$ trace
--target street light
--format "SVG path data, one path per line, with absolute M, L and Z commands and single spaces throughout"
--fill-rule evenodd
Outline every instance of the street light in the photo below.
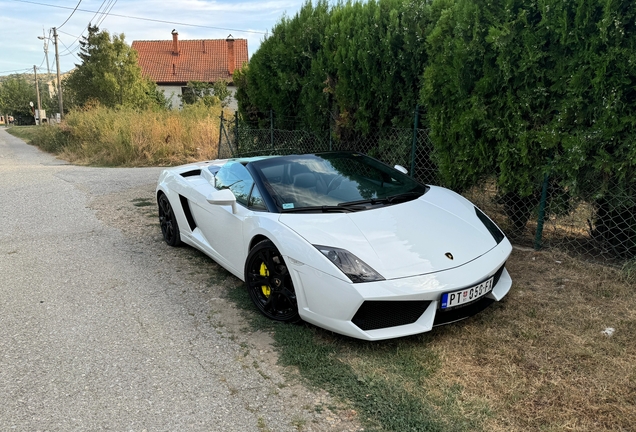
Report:
M 38 36 L 38 40 L 39 39 L 44 41 L 44 51 L 47 64 L 47 74 L 50 75 L 50 68 L 48 54 L 48 42 L 50 39 L 45 36 L 44 29 L 43 30 L 43 36 Z
M 58 38 L 57 31 L 55 27 L 53 27 L 53 31 L 55 51 L 56 62 L 57 74 L 57 83 L 58 99 L 60 115 L 60 119 L 64 117 L 63 110 L 63 100 L 61 83 L 60 70 L 59 60 L 58 43 Z M 45 41 L 45 54 L 47 61 L 47 69 L 48 67 L 48 51 L 47 44 Z M 42 37 L 38 36 L 38 39 L 45 40 L 50 38 L 43 36 Z

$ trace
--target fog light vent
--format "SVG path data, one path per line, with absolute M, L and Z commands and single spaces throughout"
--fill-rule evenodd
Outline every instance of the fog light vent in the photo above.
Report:
M 430 301 L 365 301 L 360 307 L 351 321 L 361 329 L 365 331 L 397 326 L 411 324 L 418 320 L 430 304 Z

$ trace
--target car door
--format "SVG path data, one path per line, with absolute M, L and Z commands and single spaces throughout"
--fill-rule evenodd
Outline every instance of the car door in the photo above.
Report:
M 199 223 L 199 227 L 203 235 L 210 246 L 223 262 L 224 266 L 229 267 L 235 274 L 242 274 L 246 253 L 246 248 L 243 236 L 243 226 L 245 219 L 252 213 L 247 208 L 247 202 L 254 182 L 246 168 L 240 162 L 230 161 L 221 168 L 215 177 L 215 188 L 219 190 L 230 189 L 235 195 L 237 202 L 234 212 L 232 205 L 218 205 L 205 202 L 197 209 L 197 213 L 204 212 L 205 214 L 195 214 L 195 218 Z

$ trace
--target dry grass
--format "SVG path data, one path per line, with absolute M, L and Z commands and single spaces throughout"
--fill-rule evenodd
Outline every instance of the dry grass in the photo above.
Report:
M 515 250 L 508 264 L 515 285 L 506 300 L 468 321 L 438 329 L 428 346 L 441 356 L 442 366 L 432 385 L 445 388 L 457 385 L 462 388 L 462 399 L 473 402 L 486 401 L 494 414 L 486 420 L 484 429 L 491 431 L 565 430 L 588 431 L 632 431 L 636 420 L 636 303 L 634 297 L 634 287 L 622 282 L 619 271 L 606 267 L 588 264 L 559 253 L 522 251 Z M 610 327 L 616 330 L 612 336 L 603 335 L 603 331 Z
M 403 395 L 416 398 L 440 426 L 439 430 L 511 432 L 518 431 L 633 431 L 636 420 L 636 311 L 635 286 L 626 282 L 619 269 L 586 263 L 559 252 L 536 252 L 529 249 L 515 249 L 507 265 L 513 279 L 513 287 L 507 297 L 471 319 L 439 328 L 423 335 L 378 343 L 344 342 L 338 359 L 350 367 L 362 382 L 381 382 L 387 388 L 400 388 Z M 602 332 L 609 328 L 616 329 L 610 337 Z M 337 337 L 326 337 L 338 342 Z
M 315 365 L 303 375 L 314 376 L 321 367 L 332 382 L 329 390 L 339 389 L 366 416 L 382 424 L 382 430 L 498 431 L 632 431 L 636 422 L 636 301 L 634 294 L 635 285 L 627 283 L 619 269 L 588 263 L 558 252 L 541 252 L 516 248 L 506 264 L 513 279 L 513 287 L 507 297 L 476 316 L 462 322 L 436 328 L 432 332 L 407 338 L 371 343 L 344 338 L 318 329 L 311 349 L 295 356 L 303 359 L 318 349 L 334 348 L 330 366 Z M 342 364 L 356 379 L 343 379 Z M 608 328 L 616 329 L 610 337 L 603 332 Z M 412 416 L 416 405 L 421 417 Z M 285 350 L 296 350 L 284 343 Z M 426 427 L 425 418 L 434 422 Z
M 139 111 L 127 108 L 111 109 L 99 106 L 94 106 L 69 113 L 60 127 L 53 126 L 41 128 L 41 132 L 34 138 L 33 143 L 73 163 L 79 164 L 105 166 L 165 166 L 216 158 L 218 153 L 220 107 L 210 108 L 200 104 L 187 106 L 181 111 Z

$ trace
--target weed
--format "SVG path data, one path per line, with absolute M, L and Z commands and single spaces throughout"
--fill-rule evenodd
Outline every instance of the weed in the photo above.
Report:
M 628 261 L 624 264 L 622 268 L 622 276 L 624 280 L 628 283 L 632 284 L 636 284 L 636 259 L 632 259 L 634 260 Z
M 19 128 L 10 128 L 9 131 L 30 140 L 42 149 L 59 155 L 73 163 L 101 166 L 140 166 L 173 165 L 197 160 L 212 159 L 218 155 L 219 119 L 222 108 L 216 107 L 209 108 L 198 106 L 186 106 L 182 111 L 159 111 L 151 110 L 141 111 L 123 107 L 114 109 L 98 106 L 87 109 L 70 111 L 61 125 L 47 125 L 31 129 Z
M 305 324 L 287 325 L 273 322 L 258 314 L 244 289 L 230 289 L 228 295 L 241 309 L 255 312 L 246 315 L 254 328 L 264 331 L 272 331 L 276 346 L 280 354 L 279 362 L 286 366 L 295 366 L 309 383 L 326 390 L 338 398 L 353 403 L 361 414 L 361 419 L 368 428 L 380 427 L 388 431 L 419 430 L 423 431 L 462 430 L 479 430 L 479 421 L 467 421 L 459 416 L 440 413 L 435 403 L 440 402 L 422 396 L 426 391 L 416 389 L 426 387 L 427 379 L 439 366 L 438 357 L 421 344 L 427 339 L 419 337 L 381 343 L 371 343 L 343 338 Z M 460 405 L 460 399 L 447 394 L 445 400 L 446 405 L 457 410 Z
M 294 416 L 291 421 L 290 424 L 295 427 L 297 431 L 302 431 L 306 423 L 306 419 L 303 418 L 299 416 Z
M 258 429 L 262 432 L 267 432 L 271 431 L 267 428 L 265 420 L 261 417 L 259 417 L 257 421 L 257 425 Z
M 132 200 L 133 205 L 137 207 L 143 207 L 154 206 L 155 204 L 152 199 L 144 198 L 136 198 Z

